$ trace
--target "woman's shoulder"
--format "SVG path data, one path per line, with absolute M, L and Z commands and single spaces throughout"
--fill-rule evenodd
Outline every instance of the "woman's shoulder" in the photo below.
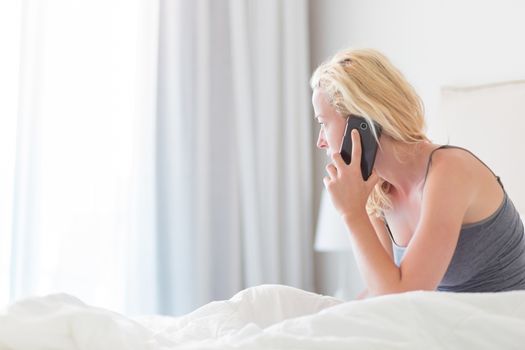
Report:
M 430 181 L 442 187 L 455 187 L 457 191 L 451 191 L 458 195 L 462 193 L 470 199 L 470 204 L 467 211 L 464 216 L 463 224 L 467 224 L 480 221 L 496 211 L 501 204 L 505 193 L 497 176 L 488 165 L 481 160 L 477 155 L 466 149 L 453 147 L 455 148 L 443 148 L 447 151 L 441 152 L 435 152 L 433 161 L 434 173 L 429 174 Z
M 474 196 L 486 177 L 485 170 L 479 166 L 481 164 L 472 153 L 464 149 L 448 147 L 438 147 L 431 153 L 422 191 L 424 194 L 428 190 L 451 193 L 461 194 L 469 197 Z
M 429 161 L 429 173 L 432 168 L 436 169 L 440 172 L 453 174 L 464 173 L 472 175 L 487 168 L 485 170 L 489 170 L 480 159 L 476 155 L 467 149 L 448 145 L 441 145 L 432 152 Z

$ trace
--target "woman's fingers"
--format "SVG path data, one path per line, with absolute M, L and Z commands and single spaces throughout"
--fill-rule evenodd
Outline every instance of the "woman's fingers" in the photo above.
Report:
M 333 162 L 333 164 L 336 168 L 336 169 L 340 171 L 342 169 L 347 165 L 344 161 L 341 155 L 341 154 L 336 152 L 332 154 L 331 158 Z
M 353 129 L 351 133 L 352 143 L 352 163 L 356 162 L 356 164 L 360 169 L 361 163 L 361 153 L 362 153 L 360 136 L 358 131 L 357 129 Z
M 336 166 L 332 163 L 331 163 L 326 166 L 326 170 L 330 176 L 330 178 L 335 178 L 337 175 L 337 170 Z
M 323 177 L 323 181 L 325 188 L 329 189 L 328 188 L 330 182 L 330 178 L 329 176 L 325 176 Z
M 372 172 L 370 176 L 366 182 L 369 187 L 369 188 L 373 188 L 378 182 L 380 179 L 380 178 L 375 171 L 376 170 L 372 170 Z

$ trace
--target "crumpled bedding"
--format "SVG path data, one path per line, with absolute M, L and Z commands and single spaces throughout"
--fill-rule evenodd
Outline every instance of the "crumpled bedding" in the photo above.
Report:
M 87 305 L 73 296 L 61 294 L 25 299 L 13 304 L 0 314 L 0 349 L 22 349 L 26 350 L 63 349 L 159 350 L 176 349 L 522 349 L 525 342 L 525 291 L 493 293 L 453 293 L 417 291 L 348 302 L 281 285 L 262 285 L 244 290 L 227 300 L 212 302 L 182 317 L 150 316 L 132 318 L 107 310 Z

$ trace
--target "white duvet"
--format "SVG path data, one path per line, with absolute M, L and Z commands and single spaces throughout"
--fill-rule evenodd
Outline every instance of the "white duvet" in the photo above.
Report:
M 212 302 L 183 317 L 150 316 L 132 319 L 110 311 L 90 306 L 69 295 L 54 295 L 23 300 L 12 305 L 0 315 L 0 349 L 57 349 L 109 349 L 113 350 L 156 349 L 343 349 L 525 349 L 525 291 L 475 294 L 460 294 L 433 292 L 414 292 L 379 297 L 345 303 L 337 299 L 279 285 L 263 285 L 241 291 L 229 300 Z

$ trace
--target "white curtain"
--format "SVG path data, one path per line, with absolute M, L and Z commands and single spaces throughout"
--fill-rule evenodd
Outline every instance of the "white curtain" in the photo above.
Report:
M 21 3 L 14 1 L 0 1 L 0 8 L 0 128 L 0 287 L 0 305 L 4 305 L 9 301 L 10 289 L 10 274 L 12 211 L 16 134 L 16 113 L 17 109 L 19 56 L 20 47 Z
M 3 268 L 9 272 L 9 301 L 30 295 L 63 292 L 72 294 L 89 303 L 129 313 L 157 310 L 157 282 L 155 253 L 155 197 L 154 166 L 156 46 L 158 9 L 153 3 L 144 0 L 118 1 L 94 0 L 28 0 L 22 3 L 19 91 L 17 116 L 9 115 L 10 120 L 17 120 L 16 142 L 12 204 L 12 228 L 4 227 L 0 235 L 9 238 L 11 246 L 9 264 Z
M 162 292 L 175 296 L 165 308 L 173 313 L 183 313 L 210 300 L 227 298 L 242 288 L 263 283 L 280 283 L 313 290 L 312 245 L 312 161 L 311 118 L 309 108 L 307 26 L 307 1 L 183 0 L 169 1 L 161 1 L 161 32 L 159 70 L 159 162 L 158 173 L 160 177 L 159 226 L 163 239 L 162 262 L 164 281 Z
M 9 284 L 2 303 L 30 295 L 65 291 L 91 304 L 131 314 L 146 313 L 183 314 L 209 301 L 228 298 L 243 288 L 263 283 L 282 283 L 313 291 L 312 242 L 312 165 L 311 114 L 309 108 L 307 26 L 307 1 L 181 0 L 25 0 L 22 7 L 19 94 L 16 104 L 18 111 L 1 120 L 0 129 L 10 126 L 12 133 L 11 163 L 2 161 L 13 175 L 2 178 L 2 189 L 12 189 L 1 203 L 2 216 L 13 220 L 0 226 L 0 240 L 11 249 L 2 248 L 1 272 L 8 274 L 1 282 Z

